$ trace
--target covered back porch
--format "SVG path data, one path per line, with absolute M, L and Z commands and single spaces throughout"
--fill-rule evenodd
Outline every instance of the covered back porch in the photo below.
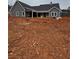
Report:
M 30 11 L 26 11 L 25 14 L 26 16 L 24 17 L 33 17 L 31 18 L 36 17 L 48 17 L 49 16 L 49 12 L 36 12 Z

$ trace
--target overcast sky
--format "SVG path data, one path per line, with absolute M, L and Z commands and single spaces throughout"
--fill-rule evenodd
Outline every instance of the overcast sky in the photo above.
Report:
M 52 3 L 59 3 L 60 4 L 60 8 L 65 9 L 67 9 L 70 5 L 70 0 L 19 0 L 20 1 L 21 1 L 32 6 L 36 6 L 42 4 L 48 4 L 52 1 Z M 16 0 L 8 0 L 8 4 L 11 5 L 13 5 L 14 4 Z

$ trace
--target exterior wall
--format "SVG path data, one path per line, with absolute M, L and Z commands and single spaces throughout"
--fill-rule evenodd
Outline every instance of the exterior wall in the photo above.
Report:
M 16 13 L 19 12 L 19 15 L 17 16 L 22 17 L 26 17 L 27 15 L 26 11 L 25 10 L 20 4 L 19 2 L 16 2 L 12 8 L 10 12 L 10 15 L 15 16 L 16 16 Z M 60 11 L 58 9 L 54 8 L 52 8 L 46 16 L 53 17 L 52 14 L 52 12 L 56 12 L 57 13 L 56 17 L 59 17 L 60 15 Z M 23 14 L 24 11 L 24 16 Z
M 52 12 L 56 12 L 57 14 L 56 18 L 57 17 L 61 16 L 60 15 L 60 11 L 58 9 L 54 8 L 50 10 L 49 15 L 50 17 L 54 17 L 52 16 Z
M 24 16 L 22 15 L 22 12 L 25 12 L 25 10 L 22 8 L 22 6 L 17 2 L 14 5 L 10 12 L 12 16 L 16 16 L 16 13 L 17 11 L 19 12 L 19 17 L 25 17 L 25 15 Z M 24 14 L 25 14 L 25 13 Z
M 70 16 L 70 10 L 66 11 L 65 13 L 65 11 L 61 13 L 61 16 Z

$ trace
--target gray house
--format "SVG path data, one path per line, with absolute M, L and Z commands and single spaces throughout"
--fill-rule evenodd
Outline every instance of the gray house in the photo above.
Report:
M 36 6 L 31 6 L 24 3 L 20 1 L 16 1 L 12 8 L 10 10 L 10 15 L 13 16 L 26 17 L 42 17 L 40 16 L 47 17 L 60 17 L 61 11 L 60 7 L 58 3 L 52 4 L 53 3 L 47 4 Z

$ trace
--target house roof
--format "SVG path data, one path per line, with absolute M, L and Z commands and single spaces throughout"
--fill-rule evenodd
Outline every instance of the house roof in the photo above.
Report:
M 18 1 L 24 8 L 29 7 L 27 8 L 31 8 L 31 6 L 20 1 Z
M 71 11 L 69 10 L 67 10 L 63 9 L 62 11 L 63 13 L 67 13 Z
M 8 5 L 8 11 L 10 11 L 10 8 L 13 6 Z
M 38 6 L 33 6 L 32 8 L 38 11 L 47 11 L 53 7 L 55 7 L 60 8 L 58 3 L 54 4 L 46 4 Z
M 33 6 L 27 5 L 27 4 L 20 1 L 18 1 L 25 9 L 26 10 L 28 8 L 38 11 L 48 11 L 50 8 L 55 7 L 60 9 L 59 4 L 60 3 L 50 4 L 46 4 L 38 6 Z

